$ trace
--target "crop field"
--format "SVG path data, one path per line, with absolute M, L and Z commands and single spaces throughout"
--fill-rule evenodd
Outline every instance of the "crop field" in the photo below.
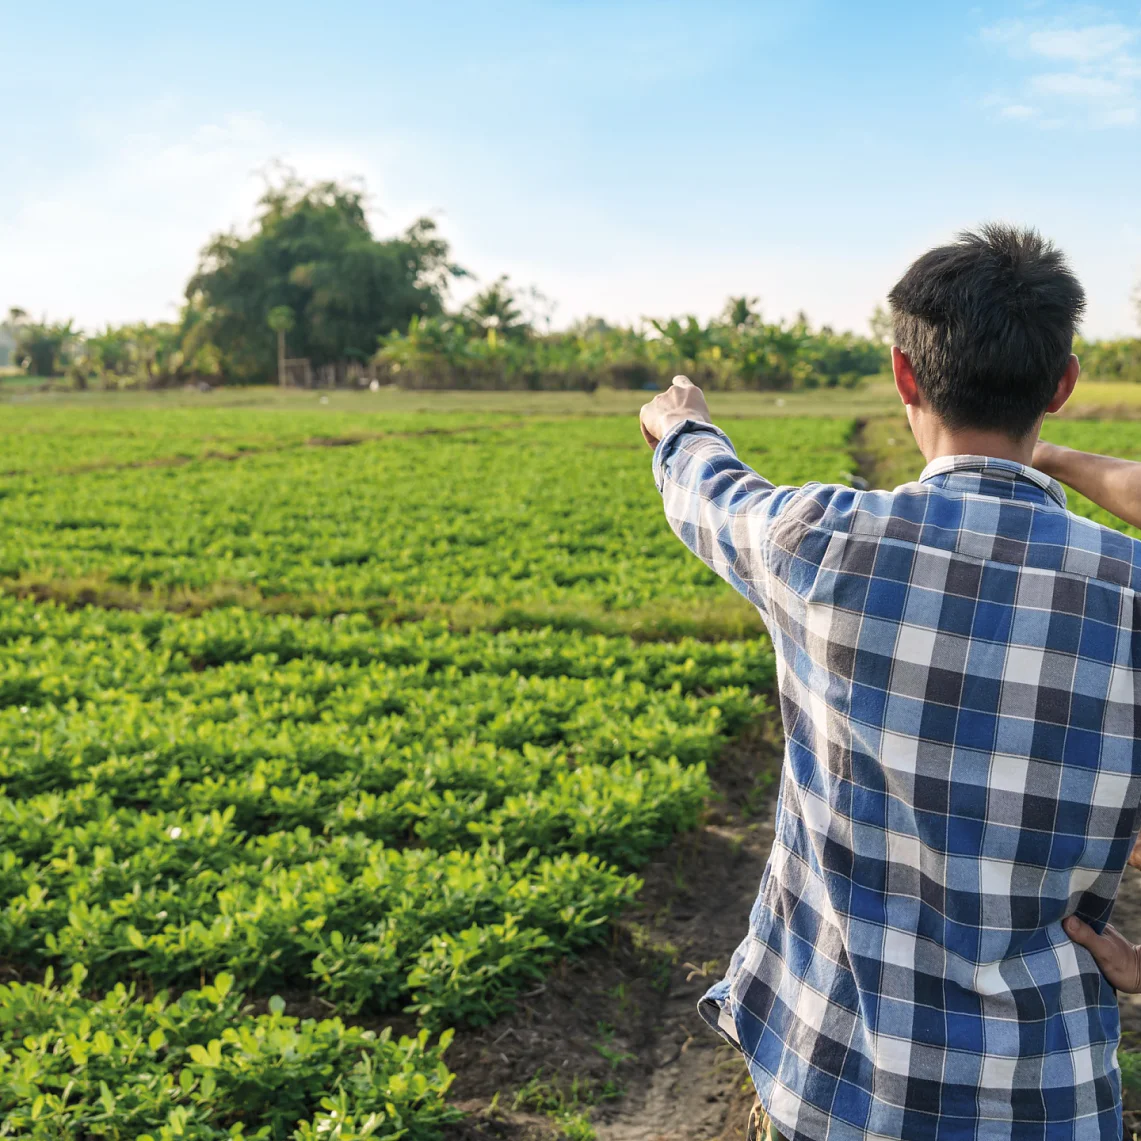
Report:
M 774 714 L 772 651 L 755 614 L 685 552 L 664 523 L 647 452 L 630 417 L 556 418 L 495 410 L 365 412 L 306 408 L 0 407 L 4 454 L 0 514 L 0 1138 L 67 1139 L 432 1138 L 459 1114 L 449 1101 L 448 1041 L 498 1019 L 560 962 L 608 940 L 613 922 L 637 898 L 648 859 L 700 821 L 725 747 Z M 787 416 L 725 420 L 742 456 L 778 482 L 847 481 L 856 467 L 853 418 Z M 1051 428 L 1065 442 L 1141 453 L 1133 427 L 1074 421 Z
M 450 1115 L 440 1041 L 493 1019 L 558 960 L 607 938 L 610 922 L 638 893 L 637 873 L 651 852 L 697 822 L 721 747 L 767 711 L 774 670 L 768 642 L 722 584 L 688 557 L 664 525 L 645 450 L 630 419 L 507 420 L 500 414 L 356 416 L 234 409 L 179 414 L 71 409 L 5 411 L 0 676 L 0 948 L 17 980 L 0 989 L 0 1137 L 427 1137 Z M 792 419 L 732 424 L 743 452 L 785 481 L 847 477 L 849 420 Z M 297 1020 L 287 1009 L 300 996 L 321 999 L 329 1017 Z M 404 1037 L 383 1030 L 385 1016 L 400 1020 Z

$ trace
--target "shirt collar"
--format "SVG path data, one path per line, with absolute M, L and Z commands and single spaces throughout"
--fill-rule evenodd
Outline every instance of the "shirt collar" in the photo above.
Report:
M 1065 508 L 1067 504 L 1065 491 L 1057 481 L 1032 467 L 1011 460 L 979 455 L 951 455 L 937 458 L 925 467 L 919 478 L 922 483 L 938 476 L 966 472 L 976 472 L 989 477 L 1013 481 L 1021 479 L 1036 485 L 1060 506 Z

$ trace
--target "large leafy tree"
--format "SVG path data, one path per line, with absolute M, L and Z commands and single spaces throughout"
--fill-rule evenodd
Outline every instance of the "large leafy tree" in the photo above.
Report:
M 70 354 L 80 334 L 71 321 L 49 323 L 46 319 L 41 322 L 28 321 L 23 310 L 11 309 L 10 320 L 14 328 L 16 341 L 16 360 L 22 362 L 29 375 L 47 377 L 55 377 L 62 373 L 70 361 Z
M 290 174 L 267 188 L 260 201 L 253 231 L 247 238 L 231 232 L 216 235 L 202 251 L 199 267 L 187 286 L 186 331 L 196 343 L 208 340 L 219 351 L 223 372 L 235 380 L 269 379 L 275 372 L 278 336 L 269 319 L 272 311 L 287 308 L 295 317 L 288 339 L 290 352 L 317 365 L 348 359 L 368 360 L 382 335 L 407 328 L 411 318 L 440 315 L 449 280 L 464 272 L 450 263 L 447 243 L 437 235 L 434 222 L 423 217 L 397 238 L 378 240 L 371 232 L 366 215 L 363 189 L 331 181 L 307 186 Z

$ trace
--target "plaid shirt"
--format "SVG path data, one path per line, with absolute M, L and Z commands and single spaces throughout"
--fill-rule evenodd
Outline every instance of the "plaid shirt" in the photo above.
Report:
M 1089 954 L 1066 938 L 1059 921 L 1075 912 L 1101 931 L 1109 916 L 1138 822 L 1141 755 L 1135 732 L 1141 638 L 1141 543 L 1068 513 L 1059 484 L 1018 463 L 976 456 L 943 457 L 894 493 L 815 484 L 775 488 L 739 461 L 727 437 L 709 424 L 690 421 L 671 430 L 656 448 L 653 469 L 670 524 L 685 544 L 761 610 L 776 652 L 786 746 L 773 847 L 744 940 L 700 1006 L 704 1018 L 743 1052 L 762 1102 L 789 1141 L 854 1141 L 865 1138 L 1121 1140 L 1119 1018 L 1115 995 Z

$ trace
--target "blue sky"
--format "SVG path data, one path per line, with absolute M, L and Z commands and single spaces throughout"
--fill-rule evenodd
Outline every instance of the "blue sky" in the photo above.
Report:
M 93 325 L 173 315 L 198 251 L 214 230 L 247 224 L 267 163 L 281 159 L 307 177 L 363 176 L 373 199 L 376 231 L 393 232 L 423 212 L 435 215 L 458 260 L 485 282 L 505 271 L 519 285 L 536 285 L 556 302 L 555 326 L 589 313 L 622 320 L 690 311 L 710 316 L 730 293 L 756 294 L 770 317 L 806 311 L 814 321 L 864 330 L 868 314 L 914 255 L 962 228 L 993 217 L 1036 225 L 1067 249 L 1091 296 L 1086 332 L 1101 336 L 1138 332 L 1130 294 L 1141 275 L 1141 5 L 865 3 L 825 0 L 665 2 L 407 2 L 84 4 L 4 5 L 0 100 L 6 109 L 0 191 L 0 303 Z

